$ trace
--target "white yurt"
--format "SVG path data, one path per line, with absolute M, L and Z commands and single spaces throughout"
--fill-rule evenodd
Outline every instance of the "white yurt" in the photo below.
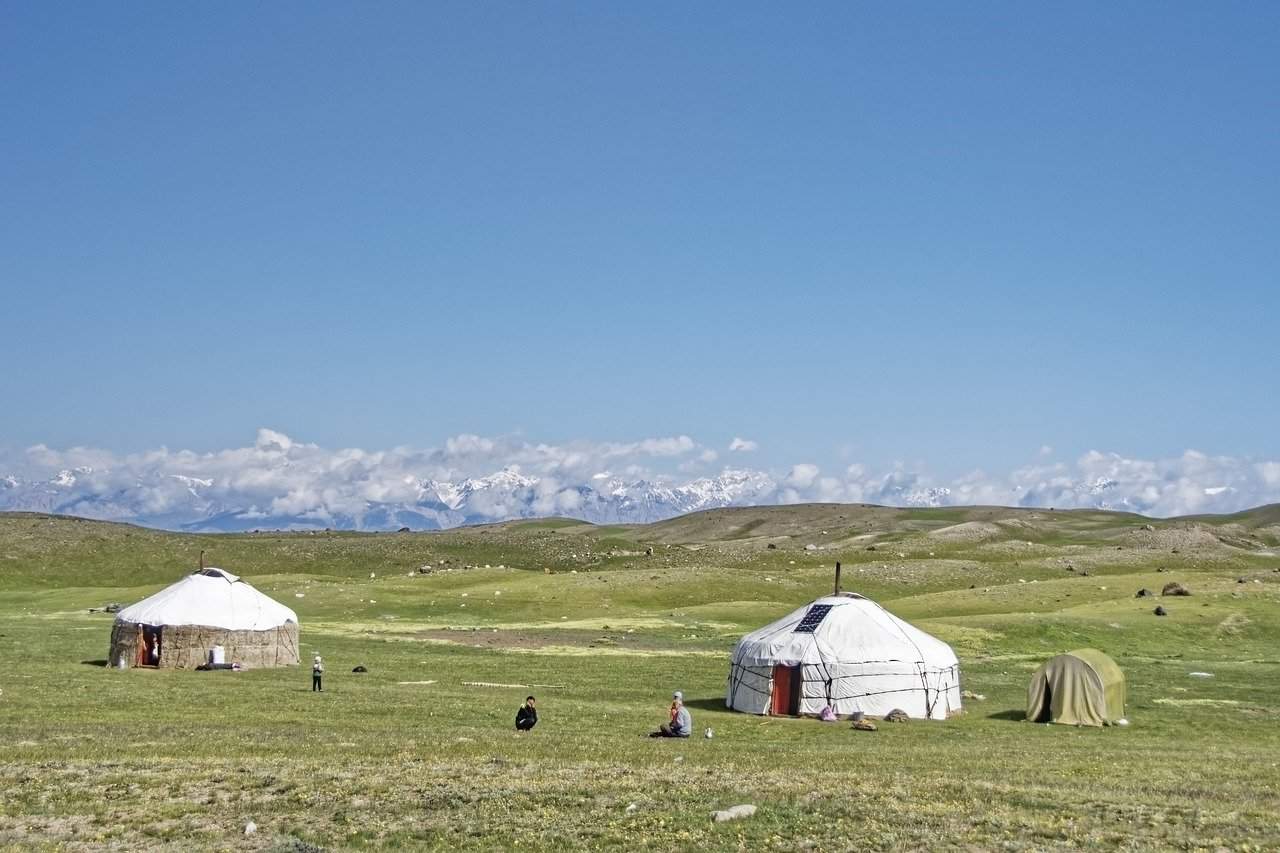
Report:
M 882 716 L 897 708 L 914 718 L 944 719 L 961 709 L 959 662 L 949 645 L 899 619 L 873 601 L 853 593 L 841 593 L 819 599 L 742 638 L 733 651 L 726 706 L 742 712 L 769 715 L 817 715 L 829 704 L 838 716 L 861 712 L 868 716 Z
M 248 667 L 267 667 L 299 664 L 299 625 L 296 613 L 229 572 L 211 567 L 200 569 L 151 596 L 118 612 L 112 631 L 109 665 L 118 667 L 151 666 L 162 668 L 193 668 L 205 663 L 238 663 Z

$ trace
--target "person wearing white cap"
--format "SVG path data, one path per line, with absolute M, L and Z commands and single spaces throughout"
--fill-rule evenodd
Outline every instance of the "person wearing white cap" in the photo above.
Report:
M 312 676 L 312 692 L 323 692 L 322 683 L 322 677 L 324 669 L 320 654 L 316 654 L 313 659 Z
M 683 702 L 683 695 L 681 691 L 674 691 L 670 713 L 670 721 L 661 725 L 656 732 L 651 733 L 650 737 L 665 737 L 686 738 L 690 737 L 693 727 L 691 716 Z

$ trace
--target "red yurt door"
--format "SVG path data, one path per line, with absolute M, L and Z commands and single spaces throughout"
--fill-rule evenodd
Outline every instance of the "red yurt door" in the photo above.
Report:
M 771 711 L 772 715 L 793 716 L 798 713 L 798 704 L 801 680 L 800 666 L 791 666 L 775 665 L 773 672 L 773 687 Z

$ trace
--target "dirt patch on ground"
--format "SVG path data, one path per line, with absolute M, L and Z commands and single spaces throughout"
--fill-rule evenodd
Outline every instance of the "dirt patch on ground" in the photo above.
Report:
M 1218 624 L 1217 631 L 1219 635 L 1234 636 L 1239 635 L 1252 621 L 1242 613 L 1238 612 L 1232 612 Z
M 84 846 L 79 849 L 90 849 L 93 839 L 95 818 L 90 815 L 71 814 L 63 816 L 28 816 L 19 821 L 0 817 L 0 845 L 33 848 L 54 844 L 75 849 L 77 841 Z
M 1179 551 L 1217 549 L 1226 547 L 1216 531 L 1198 524 L 1187 524 L 1157 528 L 1147 525 L 1129 532 L 1127 538 L 1131 547 L 1164 550 L 1178 549 Z
M 1029 518 L 1011 516 L 1002 518 L 996 520 L 996 523 L 1003 529 L 1012 532 L 1017 531 L 1025 535 L 1030 531 L 1038 531 L 1042 529 L 1042 525 L 1035 523 L 1041 516 L 1033 516 Z
M 1002 535 L 1004 531 L 997 524 L 973 521 L 948 526 L 931 531 L 926 535 L 930 538 L 946 542 L 954 542 L 977 541 L 991 538 Z
M 539 650 L 549 648 L 622 648 L 638 651 L 657 651 L 669 648 L 644 637 L 613 631 L 587 632 L 577 631 L 534 631 L 481 629 L 477 630 L 459 629 L 455 630 L 432 629 L 412 633 L 414 638 L 431 641 L 455 643 L 475 647 L 518 650 Z

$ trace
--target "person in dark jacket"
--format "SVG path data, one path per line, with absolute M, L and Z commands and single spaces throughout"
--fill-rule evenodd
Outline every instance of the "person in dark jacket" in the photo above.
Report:
M 524 705 L 519 708 L 516 716 L 515 725 L 517 731 L 529 731 L 536 725 L 538 718 L 535 706 L 535 697 L 528 695 Z

